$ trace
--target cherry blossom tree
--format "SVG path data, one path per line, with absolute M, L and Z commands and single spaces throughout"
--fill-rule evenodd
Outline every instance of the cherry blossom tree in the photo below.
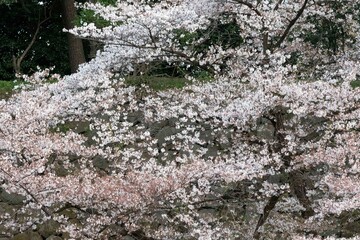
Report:
M 93 11 L 112 25 L 101 28 L 92 23 L 86 23 L 69 31 L 75 35 L 104 43 L 104 49 L 98 52 L 96 58 L 80 67 L 79 71 L 62 79 L 46 70 L 24 78 L 29 82 L 9 99 L 0 101 L 0 177 L 4 191 L 13 196 L 25 196 L 17 214 L 29 212 L 23 219 L 9 213 L 1 217 L 2 224 L 15 231 L 22 232 L 50 220 L 58 223 L 61 231 L 69 234 L 69 238 L 88 239 L 106 239 L 128 235 L 146 239 L 312 239 L 343 237 L 357 239 L 359 231 L 350 227 L 358 224 L 360 203 L 359 162 L 360 137 L 359 50 L 359 4 L 355 0 L 337 1 L 297 0 L 293 1 L 187 0 L 146 1 L 141 0 L 128 0 L 105 6 L 98 3 L 87 3 L 79 6 Z M 144 85 L 136 87 L 127 84 L 125 79 L 141 65 L 149 65 L 158 61 L 183 69 L 190 84 L 181 89 L 156 91 Z M 239 34 L 232 39 L 215 37 L 227 25 Z M 204 71 L 212 78 L 204 82 L 196 80 L 195 71 Z M 332 30 L 322 27 L 331 26 Z

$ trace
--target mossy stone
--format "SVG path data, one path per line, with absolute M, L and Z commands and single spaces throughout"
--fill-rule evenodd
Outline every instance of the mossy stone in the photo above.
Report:
M 156 135 L 155 137 L 158 139 L 158 146 L 160 146 L 160 147 L 165 143 L 167 142 L 166 138 L 171 136 L 174 135 L 180 131 L 180 130 L 175 128 L 175 127 L 166 126 L 160 130 Z
M 63 240 L 61 237 L 52 235 L 47 238 L 45 239 L 48 240 Z
M 99 169 L 102 170 L 108 170 L 110 164 L 108 160 L 100 156 L 95 156 L 93 159 L 93 163 L 94 167 Z
M 77 217 L 77 210 L 74 208 L 67 208 L 65 209 L 58 213 L 62 215 L 63 215 L 68 218 L 71 219 L 76 219 Z
M 54 165 L 54 170 L 56 175 L 60 177 L 64 177 L 68 175 L 69 173 L 68 171 L 61 163 L 57 162 Z
M 46 238 L 56 234 L 58 229 L 59 229 L 60 224 L 57 222 L 53 220 L 49 220 L 47 221 L 41 225 L 40 226 L 38 231 L 40 234 L 42 236 Z
M 31 231 L 29 231 L 27 232 L 21 233 L 16 235 L 11 239 L 13 240 L 42 240 L 42 238 L 39 233 Z
M 5 189 L 0 188 L 0 201 L 2 201 L 8 203 L 10 205 L 19 205 L 23 204 L 26 199 L 24 196 L 14 193 L 9 193 L 4 190 Z

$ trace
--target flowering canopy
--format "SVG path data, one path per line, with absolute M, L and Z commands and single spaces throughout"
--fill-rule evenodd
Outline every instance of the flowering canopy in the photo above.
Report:
M 359 4 L 355 1 L 319 1 L 315 0 L 275 1 L 166 0 L 160 1 L 128 0 L 105 6 L 98 3 L 87 3 L 80 6 L 91 10 L 112 24 L 98 29 L 94 23 L 86 23 L 68 31 L 79 36 L 103 42 L 104 47 L 91 62 L 82 65 L 79 71 L 54 83 L 42 82 L 43 77 L 49 78 L 49 72 L 39 72 L 27 80 L 31 83 L 7 100 L 0 101 L 0 174 L 3 189 L 26 197 L 20 211 L 39 211 L 22 221 L 8 214 L 0 218 L 7 227 L 22 231 L 48 219 L 61 223 L 61 230 L 69 233 L 71 237 L 95 239 L 129 235 L 161 239 L 267 239 L 292 238 L 297 239 L 326 236 L 355 238 L 360 232 L 347 227 L 358 222 L 360 205 L 359 155 L 360 143 L 360 88 L 356 86 L 360 74 L 359 53 Z M 129 86 L 124 79 L 128 76 L 142 74 L 140 66 L 151 66 L 156 61 L 182 70 L 191 84 L 180 89 L 155 91 L 145 86 Z M 197 72 L 205 72 L 209 78 L 205 81 L 196 81 Z M 222 31 L 230 25 L 230 37 L 221 37 Z M 63 213 L 69 209 L 76 212 L 76 218 Z

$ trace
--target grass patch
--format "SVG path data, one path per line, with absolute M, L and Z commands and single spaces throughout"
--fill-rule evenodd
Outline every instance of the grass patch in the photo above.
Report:
M 18 83 L 11 81 L 4 81 L 0 80 L 0 99 L 9 98 L 11 96 L 13 89 Z
M 136 86 L 140 87 L 142 85 L 146 85 L 150 87 L 152 89 L 158 91 L 177 88 L 178 89 L 182 88 L 188 84 L 190 84 L 188 80 L 184 78 L 168 77 L 167 77 L 145 76 L 129 76 L 125 78 L 125 84 L 132 86 Z

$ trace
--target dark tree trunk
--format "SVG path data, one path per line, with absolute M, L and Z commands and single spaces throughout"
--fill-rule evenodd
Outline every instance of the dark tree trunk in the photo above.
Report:
M 85 57 L 83 45 L 82 40 L 69 33 L 67 33 L 68 42 L 69 54 L 69 61 L 72 74 L 73 73 L 77 71 L 78 67 L 80 64 L 86 62 Z M 73 0 L 61 0 L 62 13 L 63 23 L 64 21 L 64 26 L 66 29 L 70 29 L 74 27 L 74 23 L 73 23 L 76 17 L 77 12 L 76 14 L 75 1 Z

